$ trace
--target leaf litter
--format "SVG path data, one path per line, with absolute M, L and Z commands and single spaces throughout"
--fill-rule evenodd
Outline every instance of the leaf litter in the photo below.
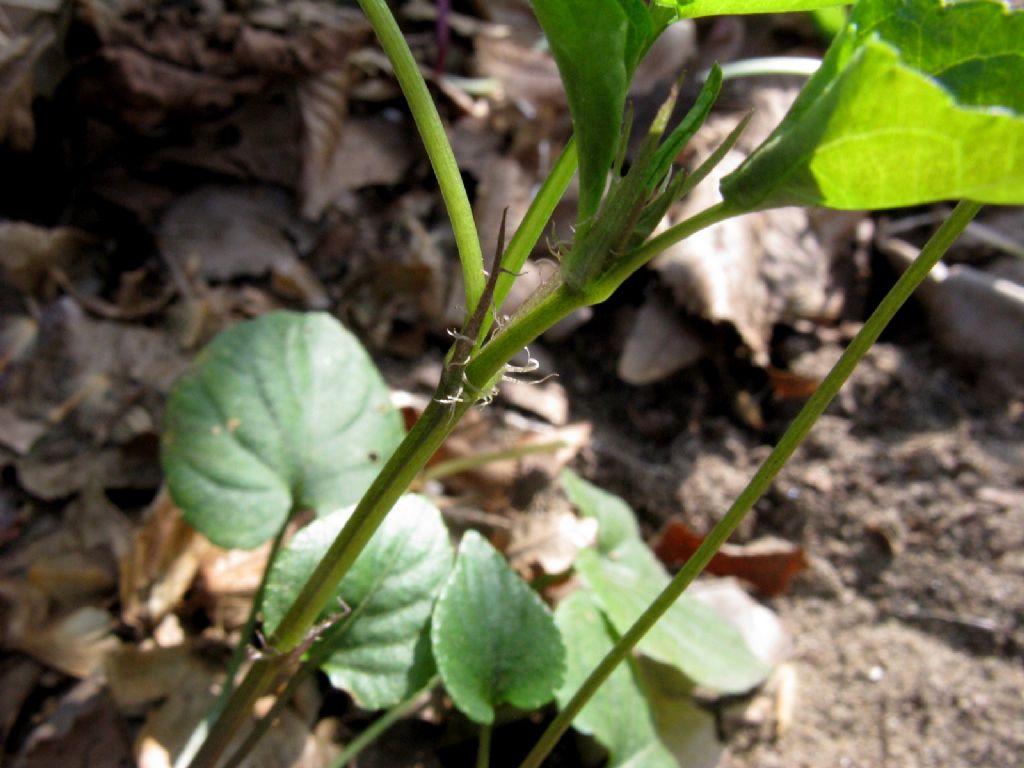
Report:
M 456 262 L 443 211 L 407 117 L 393 109 L 396 87 L 357 14 L 329 2 L 182 5 L 91 0 L 64 7 L 94 37 L 70 71 L 62 16 L 0 9 L 0 145 L 5 157 L 64 156 L 53 136 L 83 151 L 88 164 L 54 162 L 16 204 L 0 189 L 0 465 L 4 470 L 1 547 L 4 753 L 21 765 L 73 764 L 78 755 L 163 767 L 205 710 L 267 555 L 219 551 L 186 526 L 161 488 L 155 445 L 168 387 L 200 344 L 226 325 L 282 307 L 327 308 L 361 333 L 397 390 L 428 392 L 419 365 L 435 371 L 445 332 L 461 318 Z M 927 754 L 928 764 L 1010 764 L 1019 750 L 1020 546 L 1020 427 L 1024 409 L 1013 389 L 1020 334 L 998 333 L 971 343 L 997 375 L 970 388 L 976 362 L 953 374 L 932 345 L 962 350 L 969 317 L 1016 327 L 1017 310 L 999 280 L 1020 287 L 1020 272 L 993 259 L 989 237 L 923 299 L 926 322 L 905 324 L 874 352 L 812 441 L 743 528 L 730 568 L 762 556 L 750 544 L 769 535 L 789 541 L 765 574 L 732 573 L 758 584 L 792 642 L 785 661 L 759 693 L 738 703 L 667 690 L 659 693 L 658 717 L 698 725 L 674 730 L 680 746 L 696 733 L 709 765 L 821 764 L 859 755 L 883 763 Z M 628 294 L 547 336 L 531 353 L 559 380 L 509 385 L 493 407 L 472 415 L 438 460 L 457 461 L 504 449 L 524 453 L 423 482 L 455 529 L 481 526 L 521 573 L 543 580 L 564 574 L 594 539 L 593 523 L 576 516 L 551 481 L 567 463 L 631 500 L 648 535 L 668 520 L 699 532 L 719 517 L 787 416 L 822 375 L 884 274 L 860 216 L 787 211 L 753 215 L 661 259 Z M 506 206 L 516 222 L 568 132 L 557 75 L 524 2 L 501 2 L 454 19 L 449 78 L 435 81 L 486 239 Z M 253 764 L 325 766 L 346 726 L 366 718 L 310 682 Z M 671 79 L 681 58 L 694 67 L 779 43 L 770 22 L 725 21 L 672 28 L 679 39 L 638 76 L 637 104 Z M 769 127 L 793 87 L 773 82 L 748 86 Z M 406 759 L 441 765 L 433 731 L 412 729 Z M 764 617 L 766 609 L 732 584 L 730 616 Z M 735 123 L 728 99 L 708 124 L 707 140 Z M 403 20 L 422 33 L 434 22 L 411 5 Z M 760 420 L 733 415 L 740 393 L 755 403 Z M 540 276 L 550 255 L 543 241 L 527 270 Z M 554 240 L 571 225 L 572 204 L 557 212 Z M 422 61 L 433 63 L 432 38 L 412 38 Z M 752 647 L 774 636 L 762 628 L 751 633 Z M 980 290 L 950 291 L 959 279 Z

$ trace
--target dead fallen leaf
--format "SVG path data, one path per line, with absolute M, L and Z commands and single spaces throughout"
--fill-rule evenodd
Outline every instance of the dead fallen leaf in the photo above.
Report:
M 48 55 L 52 55 L 58 38 L 57 22 L 55 17 L 45 14 L 25 14 L 9 24 L 0 24 L 0 145 L 7 144 L 16 151 L 25 152 L 31 150 L 35 143 L 36 133 L 32 107 L 33 101 L 41 90 L 47 90 L 50 84 L 44 83 L 42 89 L 38 80 L 40 61 Z M 0 8 L 0 14 L 6 13 Z
M 212 545 L 187 524 L 165 488 L 161 489 L 145 513 L 142 527 L 135 533 L 129 549 L 119 563 L 119 589 L 123 622 L 140 629 L 157 623 L 177 605 L 194 580 L 201 563 Z
M 715 323 L 732 324 L 759 366 L 769 362 L 769 341 L 775 324 L 783 320 L 837 318 L 844 298 L 831 283 L 832 262 L 852 240 L 851 232 L 864 215 L 850 212 L 812 212 L 796 208 L 785 208 L 734 218 L 708 228 L 659 254 L 651 263 L 663 283 L 671 289 L 677 303 L 691 313 Z M 759 85 L 749 94 L 755 114 L 739 143 L 671 216 L 676 222 L 719 201 L 718 181 L 741 163 L 747 153 L 768 135 L 786 112 L 798 90 L 791 85 Z M 738 115 L 712 115 L 699 137 L 697 153 L 702 159 L 738 123 Z
M 593 545 L 597 538 L 597 522 L 595 518 L 579 518 L 569 508 L 520 513 L 513 516 L 504 552 L 511 564 L 521 575 L 530 580 L 542 575 L 556 576 L 567 572 L 572 566 L 580 549 Z
M 817 389 L 820 383 L 818 378 L 807 376 L 791 371 L 783 370 L 770 366 L 766 369 L 772 387 L 773 395 L 777 400 L 802 400 L 810 397 Z
M 309 220 L 318 220 L 343 192 L 372 185 L 391 185 L 400 181 L 414 158 L 414 143 L 410 142 L 407 127 L 383 117 L 352 117 L 348 115 L 348 97 L 353 77 L 348 67 L 321 73 L 300 86 L 299 95 L 303 127 L 302 171 L 299 188 L 302 215 Z
M 87 248 L 95 243 L 95 238 L 84 231 L 68 227 L 48 229 L 24 222 L 0 221 L 0 265 L 5 279 L 18 290 L 32 297 L 45 300 L 52 298 L 54 284 L 50 275 L 50 269 L 67 269 L 75 262 L 83 258 Z
M 214 626 L 230 630 L 240 627 L 246 622 L 251 606 L 253 597 L 259 584 L 269 556 L 271 545 L 269 541 L 254 550 L 224 550 L 210 545 L 205 551 L 199 570 L 201 597 L 206 604 L 207 612 Z
M 106 691 L 95 680 L 86 680 L 79 683 L 61 698 L 52 714 L 32 731 L 13 764 L 19 768 L 49 768 L 57 765 L 67 768 L 121 768 L 132 763 L 131 748 L 127 725 L 120 716 Z
M 269 187 L 207 185 L 180 198 L 165 212 L 158 229 L 158 242 L 162 255 L 183 273 L 197 273 L 212 281 L 225 281 L 244 276 L 258 276 L 269 272 L 277 262 L 296 259 L 293 240 L 309 237 L 304 226 L 293 217 L 289 196 L 280 191 Z
M 768 597 L 780 595 L 787 591 L 794 575 L 807 568 L 807 562 L 802 548 L 784 541 L 767 539 L 741 546 L 725 544 L 712 559 L 707 568 L 707 572 L 719 576 L 734 576 L 750 583 L 762 594 Z M 680 518 L 671 518 L 665 524 L 656 539 L 653 548 L 660 560 L 673 570 L 681 567 L 703 542 L 704 537 L 691 530 Z
M 59 617 L 49 618 L 49 601 L 44 593 L 26 582 L 9 580 L 0 582 L 0 599 L 6 604 L 0 634 L 4 647 L 25 652 L 45 664 L 73 677 L 86 678 L 100 671 L 106 654 L 120 647 L 120 640 L 112 633 L 116 623 L 107 611 L 92 607 L 83 607 Z
M 678 318 L 677 312 L 658 296 L 649 296 L 638 310 L 618 361 L 617 370 L 619 377 L 628 384 L 639 386 L 659 381 L 697 361 L 705 353 L 702 340 Z

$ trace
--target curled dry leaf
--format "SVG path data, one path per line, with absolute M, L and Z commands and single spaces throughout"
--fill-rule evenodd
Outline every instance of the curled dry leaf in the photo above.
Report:
M 201 564 L 213 546 L 183 521 L 179 510 L 173 502 L 163 486 L 144 514 L 144 523 L 136 532 L 127 553 L 119 561 L 119 588 L 123 622 L 138 629 L 156 624 L 175 607 L 193 582 Z
M 793 577 L 808 566 L 805 554 L 801 547 L 779 539 L 765 539 L 741 546 L 729 544 L 723 545 L 706 568 L 707 572 L 719 576 L 735 576 L 751 584 L 762 594 L 768 597 L 774 597 L 787 591 Z M 653 548 L 661 561 L 668 567 L 674 569 L 681 567 L 703 542 L 704 537 L 692 530 L 680 518 L 670 518 L 659 533 Z
M 32 731 L 13 764 L 23 768 L 47 768 L 58 765 L 67 768 L 103 768 L 129 765 L 132 759 L 128 727 L 117 711 L 108 693 L 95 680 L 84 680 L 62 697 L 47 718 Z
M 863 215 L 832 211 L 811 213 L 803 209 L 785 208 L 751 214 L 721 222 L 666 250 L 651 262 L 664 284 L 671 289 L 677 303 L 693 314 L 716 323 L 732 324 L 760 366 L 768 364 L 770 336 L 775 323 L 803 318 L 837 318 L 843 300 L 832 284 L 831 265 Z M 758 87 L 751 95 L 755 114 L 739 143 L 671 216 L 676 222 L 719 202 L 718 181 L 743 161 L 745 154 L 764 139 L 781 118 L 797 93 L 796 87 Z M 709 147 L 697 149 L 701 160 L 738 123 L 737 115 L 712 115 L 698 139 Z
M 244 276 L 260 276 L 273 269 L 278 262 L 295 260 L 296 254 L 292 242 L 310 239 L 307 228 L 292 215 L 290 196 L 271 187 L 207 185 L 180 198 L 165 212 L 158 229 L 157 239 L 163 257 L 169 261 L 174 269 L 183 274 L 199 274 L 210 281 L 225 281 Z
M 617 364 L 617 371 L 620 378 L 628 384 L 638 386 L 659 381 L 695 362 L 703 355 L 704 348 L 701 339 L 679 319 L 675 310 L 659 297 L 651 295 L 637 312 Z
M 116 623 L 110 614 L 98 608 L 83 607 L 61 616 L 49 618 L 49 602 L 42 591 L 25 582 L 6 581 L 0 583 L 0 600 L 5 604 L 0 634 L 4 647 L 25 652 L 45 664 L 73 677 L 86 678 L 101 671 L 105 656 L 120 647 L 120 640 L 112 633 Z
M 547 509 L 517 514 L 513 517 L 508 542 L 503 551 L 513 567 L 528 581 L 543 575 L 555 576 L 566 573 L 573 565 L 580 550 L 596 544 L 598 526 L 596 518 L 579 518 L 569 508 L 559 509 Z
M 95 243 L 95 238 L 84 231 L 68 227 L 48 229 L 24 222 L 6 221 L 0 223 L 0 264 L 5 280 L 18 290 L 31 297 L 42 299 L 50 298 L 54 287 L 50 270 L 57 269 L 64 270 L 85 257 L 85 250 Z
M 56 19 L 42 15 L 24 14 L 18 23 L 5 24 L 7 12 L 0 8 L 0 145 L 6 144 L 16 151 L 30 151 L 34 145 L 36 135 L 32 109 L 33 101 L 40 89 L 37 79 L 40 61 L 53 52 L 57 38 L 57 26 Z
M 414 143 L 409 141 L 406 128 L 401 124 L 383 117 L 349 117 L 347 106 L 353 79 L 347 67 L 322 73 L 308 80 L 300 87 L 299 96 L 303 127 L 302 171 L 299 188 L 302 215 L 309 220 L 318 220 L 338 197 L 347 191 L 373 185 L 391 185 L 401 181 L 413 159 Z

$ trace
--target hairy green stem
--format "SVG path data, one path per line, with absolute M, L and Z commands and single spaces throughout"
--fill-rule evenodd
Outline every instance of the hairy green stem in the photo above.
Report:
M 585 705 L 613 671 L 628 656 L 639 641 L 672 605 L 703 570 L 769 486 L 892 318 L 981 208 L 980 204 L 965 201 L 960 203 L 885 297 L 792 423 L 746 487 L 669 584 L 619 640 L 584 682 L 573 697 L 552 722 L 519 767 L 538 768 Z
M 437 685 L 440 680 L 440 676 L 434 676 L 425 686 L 408 698 L 383 714 L 352 740 L 330 765 L 330 768 L 344 768 L 366 748 L 399 720 L 411 714 L 424 705 L 424 694 Z
M 269 640 L 269 645 L 280 654 L 288 655 L 305 641 L 316 620 L 331 600 L 337 587 L 395 503 L 447 437 L 456 423 L 473 404 L 472 397 L 454 405 L 438 401 L 448 393 L 440 390 L 366 491 L 343 528 L 304 586 Z M 465 369 L 467 391 L 485 392 L 515 354 L 555 323 L 579 307 L 595 302 L 594 296 L 567 288 L 557 276 L 512 318 L 502 331 L 484 346 Z M 237 731 L 250 717 L 254 703 L 275 681 L 279 670 L 275 667 L 268 670 L 266 662 L 257 662 L 232 696 L 191 768 L 213 768 Z M 677 231 L 693 233 L 724 218 L 727 213 L 711 208 L 675 226 Z M 622 273 L 619 283 L 630 274 Z
M 471 207 L 456 160 L 439 115 L 419 68 L 385 0 L 358 0 L 391 63 L 426 149 L 449 214 L 461 263 L 467 303 L 467 314 L 475 307 L 484 288 L 484 267 L 480 243 Z
M 499 278 L 494 297 L 494 306 L 500 308 L 515 281 L 515 273 L 519 272 L 542 235 L 555 209 L 562 198 L 577 169 L 578 161 L 575 138 L 571 138 L 558 158 L 530 205 L 526 215 L 514 234 L 502 259 L 503 269 L 508 271 Z

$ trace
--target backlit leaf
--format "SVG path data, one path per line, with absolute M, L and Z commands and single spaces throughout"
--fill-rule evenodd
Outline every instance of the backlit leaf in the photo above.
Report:
M 836 38 L 819 70 L 810 80 L 779 127 L 721 186 L 725 199 L 745 211 L 789 205 L 820 205 L 844 209 L 887 208 L 962 198 L 987 203 L 1024 204 L 1024 14 L 992 0 L 975 0 L 944 5 L 938 0 L 862 0 L 853 8 L 847 28 Z

